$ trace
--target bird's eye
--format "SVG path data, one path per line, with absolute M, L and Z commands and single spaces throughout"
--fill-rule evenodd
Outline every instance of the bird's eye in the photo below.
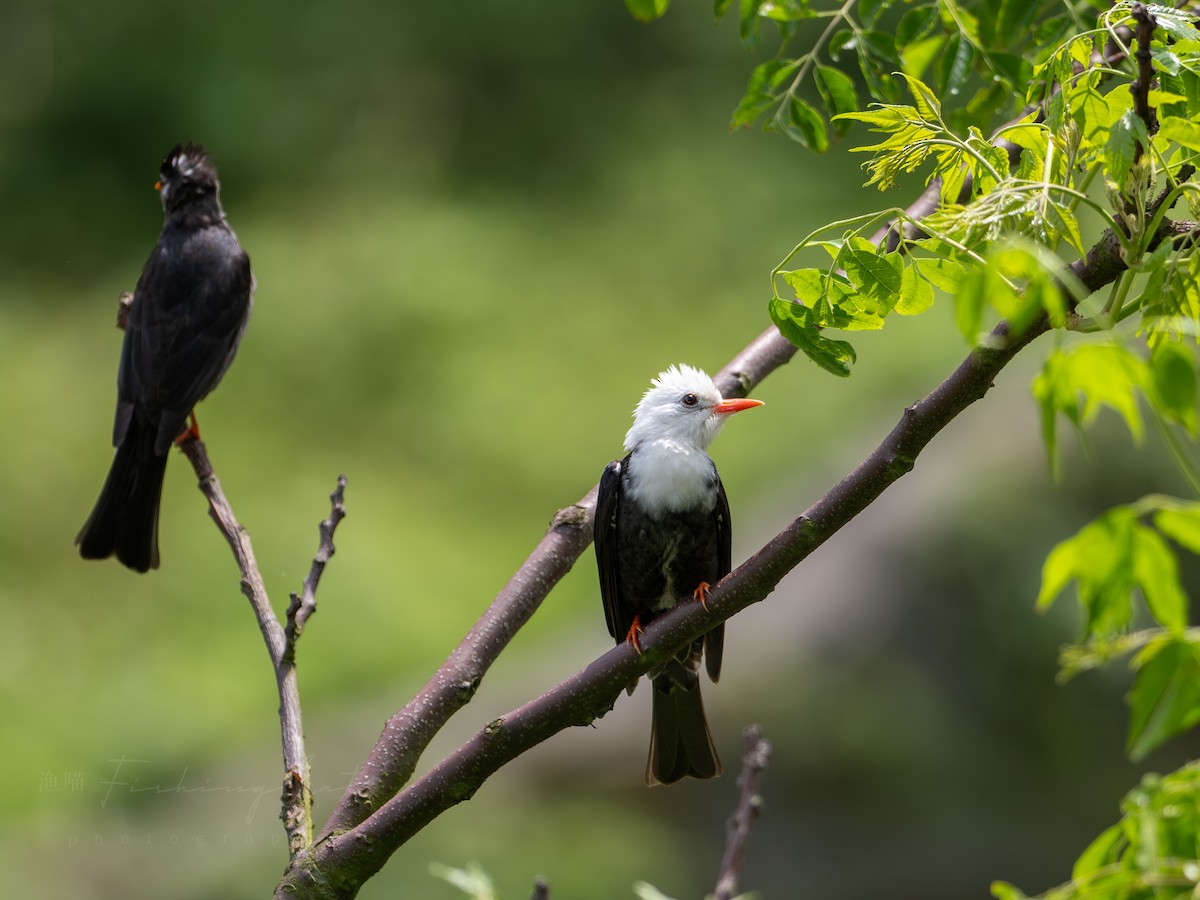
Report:
M 687 407 L 694 407 L 698 403 L 698 399 L 694 393 L 686 393 L 681 399 L 682 404 Z

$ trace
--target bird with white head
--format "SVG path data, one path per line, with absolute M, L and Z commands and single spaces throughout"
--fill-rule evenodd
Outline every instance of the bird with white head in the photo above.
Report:
M 711 378 L 699 369 L 679 364 L 661 373 L 640 401 L 625 440 L 626 457 L 606 467 L 599 486 L 595 524 L 595 545 L 608 632 L 618 642 L 629 640 L 637 650 L 640 629 L 662 613 L 690 597 L 705 602 L 707 590 L 731 570 L 730 509 L 723 486 L 707 449 L 731 413 L 762 405 L 760 400 L 723 398 Z M 724 629 L 721 623 L 649 674 L 654 688 L 650 755 L 646 775 L 647 785 L 671 783 L 687 776 L 705 778 L 719 775 L 722 768 L 709 731 L 699 692 L 699 664 L 703 656 L 709 677 L 715 682 L 720 674 Z

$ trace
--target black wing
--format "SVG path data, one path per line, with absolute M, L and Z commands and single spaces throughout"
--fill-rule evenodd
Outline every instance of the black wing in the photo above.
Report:
M 621 597 L 617 528 L 622 490 L 622 470 L 629 460 L 628 456 L 622 461 L 613 460 L 605 469 L 599 484 L 594 525 L 594 542 L 606 623 L 611 636 L 619 643 L 625 639 L 633 622 Z
M 718 496 L 713 515 L 717 538 L 718 563 L 717 580 L 723 579 L 732 569 L 732 537 L 729 505 L 724 487 L 718 476 L 717 483 Z M 722 662 L 725 625 L 722 623 L 711 630 L 704 636 L 704 651 L 706 670 L 713 683 L 719 679 Z
M 188 243 L 186 264 L 170 259 L 157 248 L 137 287 L 124 343 L 118 379 L 118 411 L 113 443 L 119 443 L 135 408 L 158 428 L 155 453 L 164 453 L 181 429 L 190 410 L 215 386 L 231 362 L 248 318 L 253 284 L 249 260 L 228 229 L 211 229 Z

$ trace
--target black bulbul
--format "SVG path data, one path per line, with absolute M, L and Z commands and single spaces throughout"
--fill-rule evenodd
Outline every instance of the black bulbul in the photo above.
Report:
M 639 651 L 638 636 L 642 627 L 683 600 L 693 598 L 705 603 L 706 591 L 731 571 L 731 538 L 729 504 L 716 468 L 706 450 L 731 413 L 761 405 L 761 400 L 723 399 L 712 380 L 702 371 L 685 365 L 663 371 L 640 401 L 625 440 L 626 457 L 606 466 L 599 485 L 594 528 L 594 539 L 604 611 L 609 632 L 618 643 L 627 640 Z M 709 731 L 700 695 L 699 664 L 703 656 L 708 676 L 715 682 L 720 674 L 725 624 L 721 624 L 648 673 L 652 683 L 652 728 L 646 784 L 668 784 L 685 777 L 708 778 L 721 774 L 721 765 Z
M 202 146 L 177 144 L 162 161 L 158 188 L 165 215 L 161 233 L 136 285 L 123 340 L 117 380 L 118 394 L 113 433 L 115 456 L 98 501 L 76 540 L 83 558 L 100 559 L 115 555 L 122 564 L 140 572 L 159 567 L 158 532 L 159 503 L 168 452 L 173 442 L 185 435 L 187 419 L 194 406 L 216 386 L 232 361 L 249 318 L 254 281 L 249 260 L 227 222 L 220 203 L 217 171 Z

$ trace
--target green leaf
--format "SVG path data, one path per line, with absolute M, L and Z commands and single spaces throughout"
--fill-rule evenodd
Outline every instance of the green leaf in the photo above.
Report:
M 904 48 L 916 40 L 925 36 L 931 31 L 935 23 L 938 11 L 936 6 L 929 5 L 912 8 L 905 12 L 896 28 L 895 37 L 895 43 L 897 47 Z
M 1155 6 L 1154 10 L 1156 23 L 1165 33 L 1179 41 L 1195 41 L 1200 40 L 1200 33 L 1191 20 L 1193 18 L 1184 10 L 1173 10 L 1165 6 Z
M 627 8 L 635 19 L 644 22 L 650 22 L 662 17 L 666 12 L 669 5 L 669 0 L 624 0 Z
M 819 366 L 827 371 L 840 377 L 849 377 L 856 356 L 850 343 L 825 338 L 815 326 L 809 324 L 801 306 L 774 297 L 769 303 L 769 312 L 772 320 L 784 336 Z
M 753 70 L 746 89 L 730 120 L 730 131 L 749 126 L 764 112 L 776 103 L 783 84 L 788 81 L 797 64 L 795 60 L 772 59 L 761 64 Z
M 1103 407 L 1109 407 L 1122 416 L 1135 440 L 1141 440 L 1143 427 L 1137 401 L 1138 393 L 1146 387 L 1149 378 L 1146 362 L 1117 344 L 1084 344 L 1071 349 L 1055 351 L 1047 359 L 1033 386 L 1034 394 L 1041 406 L 1043 415 L 1043 436 L 1053 461 L 1055 441 L 1054 427 L 1057 414 L 1065 415 L 1076 426 L 1090 425 Z
M 1037 601 L 1038 610 L 1045 610 L 1072 580 L 1077 581 L 1077 593 L 1086 618 L 1085 629 L 1089 635 L 1105 638 L 1124 632 L 1132 618 L 1133 556 L 1133 537 L 1137 514 L 1128 506 L 1120 506 L 1109 511 L 1054 548 L 1048 556 L 1043 567 L 1043 578 Z
M 811 308 L 817 307 L 823 303 L 838 306 L 855 291 L 852 284 L 842 276 L 814 268 L 807 268 L 779 273 L 794 290 L 798 300 Z
M 1047 556 L 1043 564 L 1041 584 L 1035 606 L 1038 611 L 1046 611 L 1066 588 L 1076 578 L 1077 562 L 1077 549 L 1073 539 L 1068 539 L 1055 546 Z
M 1197 433 L 1197 375 L 1192 352 L 1181 344 L 1170 341 L 1162 341 L 1155 346 L 1151 354 L 1150 367 L 1158 406 L 1165 415 L 1186 427 L 1193 435 Z
M 990 890 L 993 897 L 997 900 L 1030 900 L 1030 898 L 1014 885 L 1006 882 L 998 881 L 994 881 L 990 886 Z
M 714 15 L 716 20 L 720 21 L 732 5 L 733 0 L 714 0 Z
M 903 72 L 920 78 L 930 67 L 934 61 L 940 58 L 946 39 L 943 34 L 935 34 L 929 37 L 920 39 L 901 45 L 902 68 Z
M 1136 146 L 1140 143 L 1144 146 L 1146 142 L 1145 123 L 1130 109 L 1125 111 L 1110 129 L 1104 150 L 1109 177 L 1118 185 L 1124 185 L 1132 166 Z
M 1038 10 L 1038 6 L 1028 0 L 1001 0 L 999 12 L 993 24 L 995 35 L 995 41 L 998 46 L 1012 46 L 1019 43 L 1019 36 L 1026 35 Z
M 894 310 L 898 315 L 911 316 L 921 314 L 930 308 L 934 301 L 934 291 L 930 283 L 919 274 L 917 265 L 914 260 L 910 265 L 905 268 L 902 275 L 899 298 L 895 305 Z
M 859 109 L 858 100 L 853 80 L 840 70 L 832 66 L 818 65 L 814 72 L 814 78 L 819 93 L 831 117 L 853 112 Z M 849 127 L 844 120 L 839 122 L 834 120 L 834 131 L 840 136 Z
M 956 322 L 959 332 L 967 342 L 973 345 L 979 340 L 983 319 L 983 311 L 990 299 L 994 302 L 997 292 L 1008 290 L 1006 286 L 990 268 L 979 268 L 970 271 L 961 284 L 955 298 Z
M 1119 851 L 1126 845 L 1123 829 L 1119 823 L 1107 829 L 1094 839 L 1075 862 L 1072 872 L 1072 879 L 1078 881 L 1115 862 Z
M 859 290 L 890 311 L 899 295 L 902 280 L 903 260 L 898 252 L 880 255 L 874 245 L 862 239 L 849 240 L 837 259 L 849 279 Z
M 916 109 L 922 118 L 929 122 L 936 122 L 940 120 L 941 114 L 941 104 L 936 94 L 921 80 L 911 75 L 903 74 L 902 77 L 905 81 L 914 100 Z
M 756 46 L 758 35 L 759 10 L 766 0 L 740 0 L 739 7 L 739 33 L 742 40 L 748 47 Z
M 1200 663 L 1195 646 L 1186 640 L 1174 639 L 1154 647 L 1153 653 L 1148 646 L 1133 663 L 1139 666 L 1129 698 L 1131 713 L 1130 729 L 1127 740 L 1127 751 L 1135 763 L 1173 736 L 1189 729 L 1200 720 Z
M 856 39 L 862 53 L 890 67 L 898 66 L 900 61 L 896 51 L 894 37 L 886 32 L 868 30 L 858 32 Z
M 1156 47 L 1151 49 L 1151 56 L 1156 68 L 1161 71 L 1174 75 L 1179 73 L 1182 67 L 1178 56 L 1174 53 L 1164 48 L 1158 48 Z
M 943 94 L 953 95 L 959 92 L 969 76 L 974 54 L 974 49 L 971 43 L 956 32 L 948 40 L 946 48 L 939 61 L 938 72 L 940 89 Z
M 808 149 L 818 153 L 823 153 L 828 149 L 829 139 L 825 121 L 812 106 L 794 94 L 773 119 L 770 128 L 779 131 Z
M 1200 554 L 1200 503 L 1178 503 L 1158 509 L 1154 515 L 1154 525 L 1162 533 L 1193 553 Z
M 1187 598 L 1181 586 L 1176 557 L 1162 537 L 1150 528 L 1139 525 L 1133 531 L 1133 580 L 1141 592 L 1151 613 L 1160 624 L 1174 634 L 1181 635 L 1187 624 Z
M 1161 121 L 1158 133 L 1158 137 L 1173 141 L 1193 151 L 1200 151 L 1200 124 L 1183 118 L 1173 116 L 1165 118 Z
M 936 288 L 952 296 L 957 295 L 963 280 L 966 276 L 967 270 L 962 264 L 953 260 L 941 258 L 927 260 L 923 259 L 919 261 L 919 273 Z
M 778 22 L 795 22 L 813 18 L 818 14 L 809 7 L 806 0 L 769 0 L 760 5 L 759 16 Z

